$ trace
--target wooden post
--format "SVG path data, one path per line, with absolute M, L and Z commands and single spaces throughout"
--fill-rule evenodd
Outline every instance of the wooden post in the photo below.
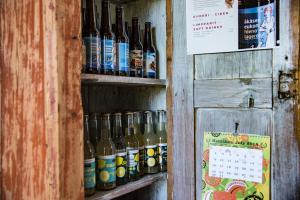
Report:
M 0 1 L 0 5 L 1 85 L 1 199 L 83 199 L 83 171 L 82 116 L 80 86 L 81 53 L 80 30 L 81 19 L 80 12 L 81 0 L 21 0 Z

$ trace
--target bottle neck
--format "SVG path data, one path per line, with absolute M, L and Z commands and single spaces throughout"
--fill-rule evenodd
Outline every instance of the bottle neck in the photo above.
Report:
M 90 140 L 89 133 L 89 119 L 87 115 L 85 115 L 84 118 L 84 139 L 85 141 L 89 141 Z
M 165 130 L 165 118 L 164 114 L 165 115 L 164 111 L 158 111 L 158 120 L 157 125 L 156 127 L 159 132 L 164 132 Z
M 111 137 L 110 132 L 111 134 L 110 121 L 110 116 L 108 115 L 104 115 L 106 116 L 102 116 L 101 123 L 101 138 L 104 139 L 110 139 Z
M 135 133 L 141 133 L 141 120 L 140 113 L 134 113 L 134 128 L 136 129 Z
M 147 112 L 146 114 L 145 129 L 145 134 L 149 134 L 153 133 L 153 127 L 152 114 L 151 112 Z
M 140 42 L 140 30 L 139 23 L 137 22 L 133 22 L 132 27 L 132 37 L 131 39 L 133 43 L 137 43 Z
M 122 8 L 118 8 L 117 6 L 116 11 L 116 35 L 117 37 L 123 35 L 125 35 L 125 30 L 124 26 L 125 26 L 123 18 L 123 10 Z
M 133 115 L 132 113 L 130 114 L 126 114 L 126 123 L 127 121 L 126 128 L 126 136 L 130 136 L 134 135 L 134 124 L 133 119 Z
M 108 1 L 103 1 L 102 5 L 102 9 L 101 24 L 101 33 L 107 33 L 111 32 L 111 28 L 110 15 L 110 6 Z
M 147 47 L 145 48 L 152 46 L 152 41 L 151 26 L 147 24 L 145 26 L 144 42 L 144 47 Z
M 85 18 L 85 22 L 84 31 L 87 32 L 87 30 L 90 34 L 92 30 L 96 32 L 97 28 L 96 30 L 96 25 L 95 8 L 95 0 L 86 0 L 86 9 L 85 14 L 86 14 Z
M 119 138 L 119 137 L 123 137 L 122 130 L 122 122 L 121 115 L 116 115 L 114 120 L 114 124 L 113 129 L 114 137 Z

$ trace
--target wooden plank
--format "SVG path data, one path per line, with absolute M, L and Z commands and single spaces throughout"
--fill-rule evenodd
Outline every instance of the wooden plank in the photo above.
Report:
M 162 79 L 139 78 L 133 77 L 113 76 L 104 75 L 92 74 L 91 74 L 82 74 L 81 77 L 83 83 L 90 84 L 95 84 L 95 83 L 104 85 L 113 85 L 120 86 L 124 85 L 125 86 L 129 85 L 136 86 L 166 86 L 166 81 Z
M 194 120 L 193 97 L 193 60 L 192 56 L 187 56 L 186 41 L 186 33 L 183 28 L 186 24 L 185 1 L 179 0 L 167 0 L 167 16 L 168 50 L 167 48 L 168 55 L 167 59 L 168 63 L 167 68 L 167 78 L 168 82 L 167 89 L 168 126 L 168 171 L 169 175 L 168 186 L 168 199 L 183 200 L 181 199 L 190 200 L 195 199 L 195 179 L 194 156 Z
M 138 180 L 134 182 L 127 183 L 126 185 L 120 186 L 113 190 L 109 191 L 104 191 L 98 192 L 94 195 L 90 197 L 86 198 L 86 200 L 107 200 L 114 199 L 121 196 L 140 189 L 144 187 L 148 186 L 155 183 L 155 182 L 163 180 L 166 180 L 167 176 L 167 174 L 165 173 L 157 173 L 159 174 L 149 175 L 145 176 L 139 180 Z
M 237 52 L 223 53 L 211 54 L 195 55 L 195 80 L 216 79 L 223 79 L 246 78 L 259 78 L 272 77 L 272 50 L 261 50 L 257 51 L 251 51 Z
M 272 78 L 266 78 L 264 79 L 246 79 L 224 80 L 198 80 L 194 81 L 194 107 L 218 108 L 238 108 L 240 107 L 245 108 L 249 107 L 249 99 L 251 98 L 251 94 L 254 101 L 254 108 L 272 108 Z
M 1 91 L 1 149 L 2 171 L 1 188 L 1 199 L 83 199 L 83 186 L 82 121 L 82 114 L 80 94 L 80 78 L 81 58 L 80 25 L 80 18 L 80 0 L 44 1 L 23 0 L 23 1 L 12 0 L 10 1 L 1 1 L 0 8 L 0 38 L 1 48 L 6 49 L 0 53 L 4 61 L 1 66 L 1 83 L 3 87 Z
M 274 100 L 274 127 L 272 153 L 272 175 L 272 200 L 291 199 L 300 199 L 300 150 L 300 141 L 296 139 L 298 134 L 296 131 L 295 110 L 296 112 L 294 101 L 290 100 L 286 101 L 281 101 L 277 98 L 279 70 L 287 71 L 290 69 L 295 69 L 299 70 L 299 34 L 300 36 L 299 27 L 299 22 L 300 2 L 292 0 L 280 0 L 280 47 L 273 50 L 274 57 L 273 60 L 274 65 L 273 68 L 273 79 L 274 83 L 273 86 Z
M 239 133 L 246 133 L 263 135 L 267 135 L 271 136 L 273 127 L 272 118 L 273 118 L 271 109 L 196 109 L 196 139 L 195 137 L 196 144 L 196 172 L 197 176 L 196 183 L 196 187 L 197 199 L 201 200 L 202 176 L 202 164 L 203 142 L 203 136 L 205 131 L 215 131 L 234 132 L 235 128 L 235 123 L 239 123 Z

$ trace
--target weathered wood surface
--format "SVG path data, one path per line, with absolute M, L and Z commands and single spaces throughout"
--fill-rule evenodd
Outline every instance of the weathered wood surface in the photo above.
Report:
M 251 51 L 237 52 L 225 53 L 209 54 L 199 55 L 195 56 L 195 80 L 210 79 L 225 79 L 248 78 L 272 78 L 272 71 L 273 57 L 272 50 L 259 50 L 257 51 Z
M 167 174 L 165 173 L 158 173 L 160 174 L 149 175 L 145 176 L 139 180 L 134 182 L 127 183 L 126 185 L 120 186 L 113 190 L 109 191 L 98 192 L 94 195 L 88 198 L 85 199 L 87 200 L 110 200 L 132 192 L 136 195 L 138 195 L 139 191 L 136 191 L 152 184 L 156 184 L 158 181 L 162 181 L 165 180 L 166 182 Z M 144 194 L 148 193 L 149 197 L 151 195 L 156 195 L 148 190 Z M 144 199 L 149 199 L 144 196 L 143 198 Z M 162 196 L 166 197 L 166 194 Z M 166 193 L 166 189 L 164 192 Z M 161 189 L 160 187 L 159 190 Z
M 82 114 L 80 94 L 80 78 L 81 58 L 80 25 L 80 17 L 80 0 L 47 1 L 22 0 L 0 1 L 0 20 L 1 68 L 1 149 L 1 199 L 83 199 L 83 169 L 82 164 L 83 160 L 82 147 Z
M 222 108 L 234 108 L 238 107 L 245 108 L 249 107 L 250 98 L 254 98 L 254 103 L 253 107 L 258 108 L 272 108 L 272 78 L 267 78 L 263 79 L 246 79 L 224 80 L 202 80 L 194 81 L 194 107 L 215 108 L 217 107 Z
M 168 54 L 167 59 L 168 63 L 167 68 L 167 94 L 168 120 L 168 171 L 169 175 L 168 186 L 168 199 L 183 200 L 190 200 L 195 199 L 195 177 L 194 154 L 194 120 L 193 97 L 193 61 L 192 56 L 186 56 L 186 32 L 183 30 L 186 25 L 185 1 L 179 0 L 167 1 L 167 2 L 167 26 L 168 46 L 167 50 Z
M 201 194 L 202 182 L 202 166 L 203 154 L 202 156 L 203 148 L 203 135 L 205 131 L 230 132 L 235 132 L 235 123 L 239 123 L 238 133 L 248 133 L 262 135 L 266 135 L 271 136 L 273 131 L 273 118 L 271 109 L 196 109 L 196 136 L 195 140 L 196 144 L 196 175 L 197 173 L 196 185 L 197 199 L 201 200 Z

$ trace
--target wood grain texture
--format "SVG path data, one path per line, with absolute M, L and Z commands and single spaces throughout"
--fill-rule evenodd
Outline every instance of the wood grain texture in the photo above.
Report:
M 1 158 L 2 162 L 1 169 L 2 173 L 1 186 L 1 199 L 83 199 L 83 181 L 82 164 L 83 160 L 82 149 L 82 114 L 80 94 L 80 50 L 81 46 L 80 39 L 80 20 L 73 21 L 74 17 L 80 19 L 80 0 L 72 1 L 59 1 L 51 0 L 41 1 L 25 0 L 19 1 L 14 0 L 10 1 L 1 1 L 0 8 L 0 37 L 1 49 L 5 49 L 1 54 L 1 83 L 2 87 L 1 94 Z
M 169 144 L 168 149 L 168 171 L 169 175 L 168 186 L 168 199 L 183 200 L 181 199 L 190 200 L 195 199 L 195 178 L 194 155 L 194 121 L 193 98 L 193 61 L 192 56 L 187 56 L 186 43 L 186 33 L 183 28 L 186 24 L 185 1 L 179 0 L 174 0 L 172 1 L 167 1 L 168 24 L 168 45 L 173 44 L 167 49 L 168 53 L 167 80 L 168 80 L 167 89 L 168 124 L 168 140 Z M 169 31 L 173 31 L 171 35 Z M 170 29 L 171 24 L 173 28 Z
M 249 51 L 239 52 L 221 53 L 213 54 L 195 55 L 195 80 L 210 79 L 224 79 L 247 78 L 259 78 L 272 77 L 272 50 L 260 50 L 256 51 Z
M 272 78 L 267 78 L 265 79 L 246 79 L 224 80 L 200 80 L 194 81 L 194 107 L 215 108 L 217 107 L 222 108 L 249 108 L 249 99 L 252 98 L 254 99 L 254 108 L 272 108 Z
M 197 199 L 201 200 L 201 194 L 202 182 L 202 164 L 203 140 L 204 132 L 207 131 L 235 132 L 235 123 L 240 123 L 238 133 L 248 133 L 253 134 L 266 135 L 271 136 L 273 129 L 273 118 L 271 109 L 196 109 L 196 136 L 195 140 L 196 142 L 196 175 L 197 173 L 196 185 Z

